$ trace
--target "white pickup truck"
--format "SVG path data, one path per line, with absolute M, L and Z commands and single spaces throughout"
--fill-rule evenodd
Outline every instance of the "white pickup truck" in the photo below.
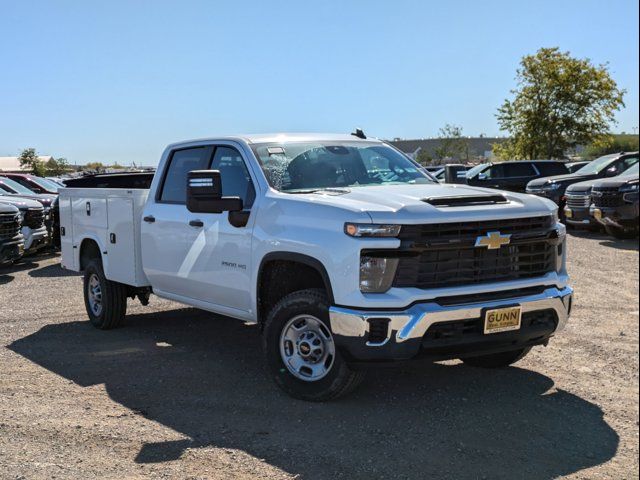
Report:
M 332 399 L 351 390 L 362 380 L 366 365 L 424 357 L 436 360 L 459 358 L 469 366 L 504 367 L 523 357 L 533 346 L 544 345 L 565 326 L 571 310 L 572 294 L 566 270 L 566 229 L 558 220 L 556 204 L 543 198 L 458 185 L 441 185 L 390 144 L 358 135 L 279 134 L 213 138 L 172 144 L 165 150 L 149 189 L 119 188 L 71 188 L 60 190 L 60 212 L 63 267 L 84 273 L 84 297 L 89 320 L 100 329 L 116 328 L 125 318 L 127 299 L 137 297 L 145 305 L 152 294 L 260 326 L 267 365 L 278 386 L 294 397 L 316 401 Z

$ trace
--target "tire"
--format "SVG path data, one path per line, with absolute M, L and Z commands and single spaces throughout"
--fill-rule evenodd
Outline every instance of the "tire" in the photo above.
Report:
M 84 271 L 83 287 L 85 307 L 91 323 L 96 328 L 104 330 L 115 328 L 122 324 L 126 315 L 127 299 L 127 290 L 125 285 L 106 279 L 100 259 L 91 259 Z M 99 302 L 97 302 L 96 289 L 93 298 L 90 292 L 95 286 L 99 287 Z M 97 303 L 99 303 L 99 308 L 95 308 Z
M 531 347 L 493 354 L 464 358 L 460 359 L 467 365 L 482 368 L 502 368 L 507 367 L 525 357 L 531 349 Z
M 280 388 L 292 397 L 306 401 L 321 402 L 335 399 L 352 391 L 360 384 L 364 377 L 364 373 L 351 370 L 335 346 L 331 332 L 328 311 L 329 303 L 325 292 L 320 289 L 308 289 L 291 293 L 280 300 L 269 313 L 263 330 L 263 348 L 269 373 Z M 311 348 L 307 343 L 307 354 L 313 354 L 308 348 L 313 349 L 316 341 L 319 348 L 313 352 L 322 351 L 322 355 L 318 354 L 318 361 L 302 361 L 297 373 L 293 374 L 295 359 L 303 359 L 304 344 L 310 337 Z M 320 372 L 324 371 L 324 376 L 316 375 L 316 369 Z M 290 353 L 289 361 L 285 364 L 285 357 Z M 311 368 L 306 365 L 314 366 L 313 374 Z M 315 374 L 318 379 L 312 379 Z
M 621 240 L 628 239 L 632 239 L 638 236 L 638 229 L 625 229 L 613 226 L 606 225 L 605 228 L 607 234 Z

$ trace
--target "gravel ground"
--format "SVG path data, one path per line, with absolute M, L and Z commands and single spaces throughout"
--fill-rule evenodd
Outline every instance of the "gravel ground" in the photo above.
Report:
M 60 269 L 58 256 L 42 257 L 0 272 L 0 479 L 43 478 L 237 478 L 302 479 L 439 478 L 464 479 L 638 478 L 638 241 L 622 242 L 587 234 L 570 237 L 570 268 L 576 292 L 576 306 L 568 328 L 546 348 L 538 347 L 515 367 L 497 371 L 476 370 L 456 362 L 398 367 L 371 372 L 365 384 L 351 396 L 329 404 L 310 404 L 287 398 L 264 375 L 257 329 L 241 323 L 154 298 L 148 308 L 130 302 L 129 319 L 125 327 L 103 333 L 88 325 L 81 296 L 81 278 Z

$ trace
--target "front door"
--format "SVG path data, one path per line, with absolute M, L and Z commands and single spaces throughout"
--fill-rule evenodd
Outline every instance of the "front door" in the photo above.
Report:
M 229 222 L 229 213 L 209 214 L 189 212 L 186 207 L 186 180 L 188 171 L 209 168 L 221 171 L 224 196 L 241 196 L 246 209 L 249 213 L 256 195 L 254 185 L 244 158 L 232 144 L 220 144 L 212 146 L 178 150 L 171 155 L 165 179 L 159 187 L 158 200 L 143 213 L 147 221 L 143 223 L 143 257 L 145 272 L 154 287 L 161 291 L 209 304 L 213 310 L 217 306 L 223 307 L 222 312 L 230 309 L 248 312 L 251 308 L 251 226 L 254 218 L 249 214 L 247 225 L 235 226 Z

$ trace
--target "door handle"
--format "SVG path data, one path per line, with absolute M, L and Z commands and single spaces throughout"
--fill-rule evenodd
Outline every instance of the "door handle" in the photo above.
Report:
M 191 220 L 190 222 L 189 220 L 189 225 L 193 227 L 203 227 L 204 225 L 204 223 L 200 220 Z
M 149 223 L 154 223 L 155 221 L 155 217 L 150 215 L 148 216 L 143 217 L 143 221 Z

